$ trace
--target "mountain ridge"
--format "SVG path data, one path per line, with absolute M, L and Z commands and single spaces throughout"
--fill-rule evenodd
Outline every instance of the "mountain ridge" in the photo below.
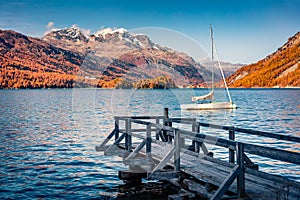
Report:
M 209 71 L 198 63 L 185 53 L 176 51 L 166 47 L 153 43 L 149 37 L 143 34 L 130 33 L 126 29 L 122 28 L 116 29 L 106 28 L 93 34 L 88 37 L 88 42 L 74 43 L 74 40 L 70 39 L 66 41 L 59 40 L 50 32 L 43 37 L 43 40 L 49 41 L 59 47 L 80 52 L 88 52 L 89 55 L 93 57 L 113 59 L 121 60 L 124 65 L 124 63 L 129 63 L 128 67 L 123 72 L 130 70 L 132 72 L 125 74 L 128 78 L 128 74 L 135 74 L 135 81 L 142 78 L 154 78 L 161 75 L 173 77 L 179 85 L 193 85 L 202 84 L 205 82 L 200 72 L 208 77 Z M 114 76 L 114 73 L 121 69 L 116 69 L 109 63 L 105 62 L 100 64 L 105 65 L 109 65 L 104 79 L 109 79 L 106 75 L 110 76 Z M 156 73 L 152 73 L 150 76 L 144 71 L 139 70 L 139 68 L 144 68 L 146 67 L 148 71 L 159 71 Z M 65 35 L 65 30 L 55 31 L 55 36 L 58 32 L 63 35 Z M 130 81 L 134 81 L 134 77 L 129 77 Z M 133 65 L 138 66 L 139 67 L 129 67 Z M 83 48 L 78 48 L 78 44 Z M 98 73 L 94 70 L 94 75 Z M 118 74 L 115 78 L 119 78 Z
M 294 36 L 290 37 L 287 42 L 280 47 L 273 53 L 267 56 L 263 59 L 255 63 L 242 67 L 229 77 L 227 78 L 227 82 L 230 87 L 247 87 L 245 88 L 254 87 L 300 87 L 300 32 L 297 32 Z
M 208 87 L 211 80 L 210 64 L 205 62 L 199 63 L 185 53 L 176 51 L 170 48 L 155 44 L 147 35 L 130 33 L 124 28 L 115 29 L 107 28 L 90 35 L 85 35 L 76 27 L 62 29 L 49 32 L 42 38 L 35 38 L 10 30 L 0 30 L 0 65 L 1 69 L 0 88 L 40 88 L 63 87 L 87 87 L 118 88 L 122 86 L 133 87 L 137 85 L 141 88 L 151 85 L 155 88 L 161 88 L 161 86 L 154 86 L 150 81 L 159 82 L 160 78 L 165 84 L 173 87 L 175 82 L 177 87 Z M 225 77 L 229 76 L 227 80 L 229 87 L 300 87 L 300 31 L 274 52 L 258 62 L 245 66 L 223 62 L 221 64 L 225 72 Z M 217 86 L 224 87 L 221 83 Z M 220 75 L 214 76 L 220 79 Z M 148 83 L 144 86 L 140 83 Z
M 29 37 L 13 31 L 0 30 L 0 62 L 2 70 L 0 80 L 0 88 L 37 88 L 60 87 L 72 87 L 76 84 L 83 87 L 105 87 L 112 88 L 116 87 L 119 82 L 131 82 L 131 86 L 135 82 L 144 79 L 150 80 L 162 76 L 167 77 L 175 81 L 177 85 L 189 86 L 206 86 L 206 81 L 202 74 L 210 74 L 206 69 L 186 54 L 153 43 L 146 35 L 136 34 L 131 34 L 124 29 L 111 30 L 103 31 L 101 34 L 85 36 L 77 27 L 67 28 L 68 29 L 57 30 L 47 33 L 42 39 Z
M 24 88 L 55 87 L 53 86 L 62 87 L 69 87 L 71 83 L 72 75 L 76 73 L 79 69 L 78 67 L 81 63 L 82 58 L 79 54 L 59 48 L 40 40 L 41 39 L 26 36 L 12 30 L 6 31 L 0 30 L 0 64 L 1 68 L 0 87 L 3 88 Z M 50 83 L 50 79 L 55 79 L 55 83 L 54 85 Z

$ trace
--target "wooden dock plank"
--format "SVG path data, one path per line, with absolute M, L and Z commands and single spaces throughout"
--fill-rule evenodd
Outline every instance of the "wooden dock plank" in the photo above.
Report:
M 283 136 L 270 133 L 238 128 L 230 126 L 223 126 L 198 122 L 193 118 L 186 119 L 182 118 L 168 118 L 168 109 L 165 109 L 164 116 L 115 117 L 115 129 L 104 141 L 101 145 L 96 147 L 96 151 L 104 151 L 104 154 L 109 156 L 118 155 L 123 157 L 125 164 L 129 165 L 130 173 L 135 173 L 134 168 L 140 169 L 150 178 L 165 179 L 180 186 L 183 186 L 181 190 L 187 193 L 194 192 L 211 199 L 232 198 L 232 195 L 240 198 L 244 197 L 252 199 L 300 200 L 300 183 L 286 178 L 259 171 L 252 168 L 248 168 L 247 164 L 254 164 L 245 154 L 252 154 L 296 164 L 300 164 L 298 152 L 292 152 L 283 150 L 276 148 L 266 147 L 234 141 L 234 133 L 238 132 L 289 141 L 295 142 L 299 142 L 300 138 L 292 136 Z M 187 141 L 191 142 L 195 145 L 213 144 L 221 147 L 225 147 L 229 153 L 230 162 L 207 156 L 212 154 L 202 154 L 187 150 L 190 148 L 184 148 Z M 222 130 L 229 131 L 229 140 L 200 133 L 200 126 Z M 172 127 L 172 123 L 180 123 L 192 125 L 192 131 L 185 130 Z M 159 133 L 165 133 L 166 138 L 162 141 L 159 141 Z M 125 129 L 119 129 L 119 121 L 124 121 Z M 108 141 L 112 139 L 115 135 L 114 145 L 107 145 Z M 173 197 L 183 197 L 179 194 Z M 132 124 L 139 125 L 133 128 Z M 150 119 L 155 120 L 153 124 Z M 125 144 L 120 142 L 125 140 Z M 161 119 L 162 124 L 158 123 Z M 151 135 L 155 132 L 155 136 Z
M 225 166 L 218 163 L 200 158 L 205 156 L 197 157 L 181 152 L 181 171 L 200 180 L 217 186 L 222 184 L 224 180 L 228 177 L 233 168 L 229 165 Z M 265 179 L 245 172 L 246 195 L 251 199 L 300 199 L 300 188 L 297 184 L 293 185 L 286 186 L 278 183 L 269 179 Z M 172 145 L 166 145 L 162 147 L 158 144 L 153 144 L 152 149 L 152 158 L 159 162 L 163 157 L 167 149 L 171 148 Z M 237 185 L 235 180 L 234 183 L 229 187 L 229 191 L 236 193 L 237 191 Z M 173 160 L 171 159 L 168 163 L 169 165 L 173 165 Z M 140 153 L 146 153 L 143 149 Z M 275 176 L 269 175 L 271 179 L 271 177 L 277 177 Z M 210 160 L 218 160 L 213 158 Z

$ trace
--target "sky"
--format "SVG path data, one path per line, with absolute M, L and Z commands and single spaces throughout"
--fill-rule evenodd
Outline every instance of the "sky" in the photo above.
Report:
M 210 45 L 210 35 L 209 28 L 212 24 L 214 31 L 214 40 L 218 50 L 220 60 L 235 63 L 247 64 L 256 62 L 275 51 L 286 42 L 288 38 L 300 31 L 300 0 L 294 0 L 186 0 L 174 1 L 166 0 L 153 0 L 149 1 L 133 0 L 120 1 L 110 0 L 86 0 L 82 1 L 74 0 L 53 0 L 49 1 L 33 0 L 0 0 L 0 29 L 11 29 L 29 36 L 38 37 L 42 37 L 45 32 L 55 29 L 60 29 L 70 27 L 75 25 L 83 30 L 87 34 L 91 34 L 103 28 L 110 27 L 122 27 L 128 30 L 134 30 L 146 27 L 156 27 L 159 29 L 172 30 L 194 41 L 207 51 L 209 51 Z M 186 42 L 178 42 L 178 44 L 182 44 Z

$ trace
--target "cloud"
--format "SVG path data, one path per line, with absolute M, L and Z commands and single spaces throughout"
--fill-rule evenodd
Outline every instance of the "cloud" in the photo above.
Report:
M 50 21 L 51 22 L 48 22 L 47 26 L 46 26 L 48 30 L 51 30 L 54 26 L 54 22 Z
M 91 30 L 89 29 L 81 28 L 76 24 L 74 24 L 70 27 L 72 28 L 76 28 L 80 30 L 85 36 L 89 36 L 91 32 Z
M 53 31 L 60 30 L 54 27 L 55 23 L 53 21 L 49 21 L 46 27 L 46 31 L 44 32 L 44 36 L 45 35 L 50 32 Z
M 61 29 L 55 27 L 55 23 L 53 21 L 49 21 L 47 25 L 46 26 L 46 31 L 44 32 L 44 36 L 45 35 L 50 32 L 52 31 L 56 31 Z M 75 28 L 80 30 L 83 34 L 87 36 L 90 35 L 91 32 L 90 29 L 87 29 L 79 27 L 77 24 L 73 24 L 71 27 L 71 28 Z

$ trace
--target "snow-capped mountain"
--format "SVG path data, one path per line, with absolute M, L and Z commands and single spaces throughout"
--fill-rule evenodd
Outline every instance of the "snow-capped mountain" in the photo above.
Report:
M 146 35 L 130 33 L 126 29 L 122 28 L 113 29 L 111 28 L 107 28 L 100 30 L 93 34 L 86 37 L 78 28 L 74 27 L 75 28 L 70 28 L 53 31 L 47 34 L 43 38 L 43 40 L 54 44 L 59 47 L 64 48 L 75 50 L 82 52 L 91 49 L 91 50 L 107 48 L 113 43 L 114 45 L 114 49 L 132 50 L 132 48 L 145 49 L 153 48 L 158 49 L 164 49 L 159 45 L 154 44 Z
M 115 81 L 121 79 L 131 83 L 147 79 L 154 79 L 158 77 L 167 77 L 175 82 L 177 86 L 204 86 L 206 81 L 211 77 L 210 72 L 185 53 L 176 51 L 166 47 L 156 44 L 146 35 L 136 34 L 130 32 L 122 28 L 118 29 L 111 29 L 109 28 L 98 31 L 92 35 L 86 36 L 81 32 L 79 28 L 73 27 L 68 29 L 56 30 L 48 33 L 41 39 L 30 39 L 35 45 L 24 45 L 22 42 L 15 44 L 23 50 L 18 57 L 24 57 L 22 63 L 22 70 L 25 69 L 30 73 L 34 73 L 37 69 L 44 69 L 49 73 L 54 73 L 50 76 L 63 76 L 59 73 L 64 73 L 71 76 L 65 76 L 68 84 L 76 80 L 68 80 L 76 75 L 78 82 L 91 84 L 98 87 L 114 87 Z M 5 45 L 8 41 L 5 39 L 3 44 L 6 48 L 10 56 L 6 63 L 14 63 L 16 56 L 15 48 Z M 77 70 L 68 71 L 67 63 L 74 63 L 74 57 L 76 57 L 76 65 L 71 67 Z M 14 37 L 13 34 L 7 31 L 3 31 L 3 37 Z M 49 63 L 56 63 L 48 70 Z M 41 46 L 40 44 L 44 45 L 38 49 L 33 48 L 36 46 Z M 56 52 L 49 51 L 50 46 Z M 114 84 L 105 84 L 110 81 Z M 19 70 L 18 65 L 14 70 Z M 43 87 L 49 87 L 45 83 Z M 25 52 L 32 52 L 30 55 Z M 51 80 L 56 80 L 52 77 Z M 46 53 L 39 53 L 40 51 Z M 38 50 L 39 52 L 34 54 Z
M 61 40 L 68 40 L 74 42 L 86 42 L 86 44 L 89 40 L 80 30 L 79 28 L 73 27 L 72 28 L 68 28 L 59 30 L 53 31 L 49 33 L 44 36 L 44 40 L 54 39 Z
M 123 28 L 106 28 L 96 32 L 93 34 L 86 37 L 77 37 L 84 35 L 79 33 L 78 34 L 79 29 L 64 29 L 49 33 L 43 37 L 43 39 L 58 47 L 78 52 L 84 54 L 89 61 L 83 63 L 89 63 L 92 59 L 95 64 L 102 66 L 108 66 L 105 73 L 105 79 L 109 80 L 112 77 L 120 77 L 126 74 L 126 79 L 133 81 L 142 77 L 151 78 L 161 75 L 170 76 L 176 76 L 176 79 L 180 79 L 183 81 L 178 81 L 180 85 L 200 85 L 209 80 L 211 76 L 207 70 L 185 53 L 176 51 L 167 47 L 164 47 L 151 41 L 151 40 L 147 35 L 132 33 Z M 103 74 L 103 71 L 91 70 L 91 66 L 84 66 L 86 76 L 100 76 L 99 72 Z
M 111 35 L 115 33 L 121 34 L 128 33 L 128 31 L 126 29 L 122 28 L 115 29 L 109 28 L 104 28 L 106 29 L 102 29 L 96 32 L 94 35 L 100 37 L 98 36 L 103 36 L 101 37 L 106 38 L 106 35 Z
M 162 82 L 170 81 L 174 83 L 178 86 L 203 86 L 210 83 L 211 76 L 211 72 L 202 66 L 205 62 L 199 63 L 185 53 L 176 51 L 167 47 L 156 44 L 146 35 L 133 34 L 123 29 L 106 29 L 99 31 L 92 35 L 86 36 L 76 27 L 53 31 L 45 35 L 42 39 L 29 37 L 10 30 L 0 30 L 0 67 L 4 69 L 4 75 L 0 82 L 0 88 L 27 88 L 56 87 L 74 87 L 77 83 L 85 85 L 87 87 L 99 87 L 112 88 L 117 86 L 120 82 L 126 86 L 137 82 L 142 83 L 143 87 L 151 87 L 146 84 L 155 84 L 163 76 Z M 263 79 L 257 79 L 251 74 L 258 72 L 260 77 L 264 77 L 273 76 L 273 71 L 275 71 L 278 77 L 272 83 L 276 84 L 283 87 L 287 85 L 298 86 L 297 66 L 299 66 L 298 58 L 299 40 L 299 32 L 295 36 L 291 37 L 287 43 L 273 54 L 255 64 L 243 67 L 237 71 L 237 73 L 228 78 L 229 85 L 239 81 L 244 81 L 244 77 L 248 74 L 255 78 L 251 82 Z M 283 64 L 284 69 L 276 68 L 279 64 Z M 237 86 L 240 87 L 252 87 L 247 85 Z M 265 73 L 265 70 L 270 68 L 270 72 Z M 248 84 L 250 79 L 245 80 Z M 232 68 L 231 64 L 226 63 Z M 241 67 L 237 65 L 233 67 Z M 289 75 L 289 79 L 285 78 Z M 259 71 L 261 67 L 263 70 Z
M 85 52 L 89 42 L 89 38 L 84 35 L 79 28 L 75 27 L 70 27 L 72 28 L 69 28 L 58 30 L 53 31 L 46 34 L 42 39 L 47 42 L 53 45 L 61 48 L 78 52 L 82 53 Z

